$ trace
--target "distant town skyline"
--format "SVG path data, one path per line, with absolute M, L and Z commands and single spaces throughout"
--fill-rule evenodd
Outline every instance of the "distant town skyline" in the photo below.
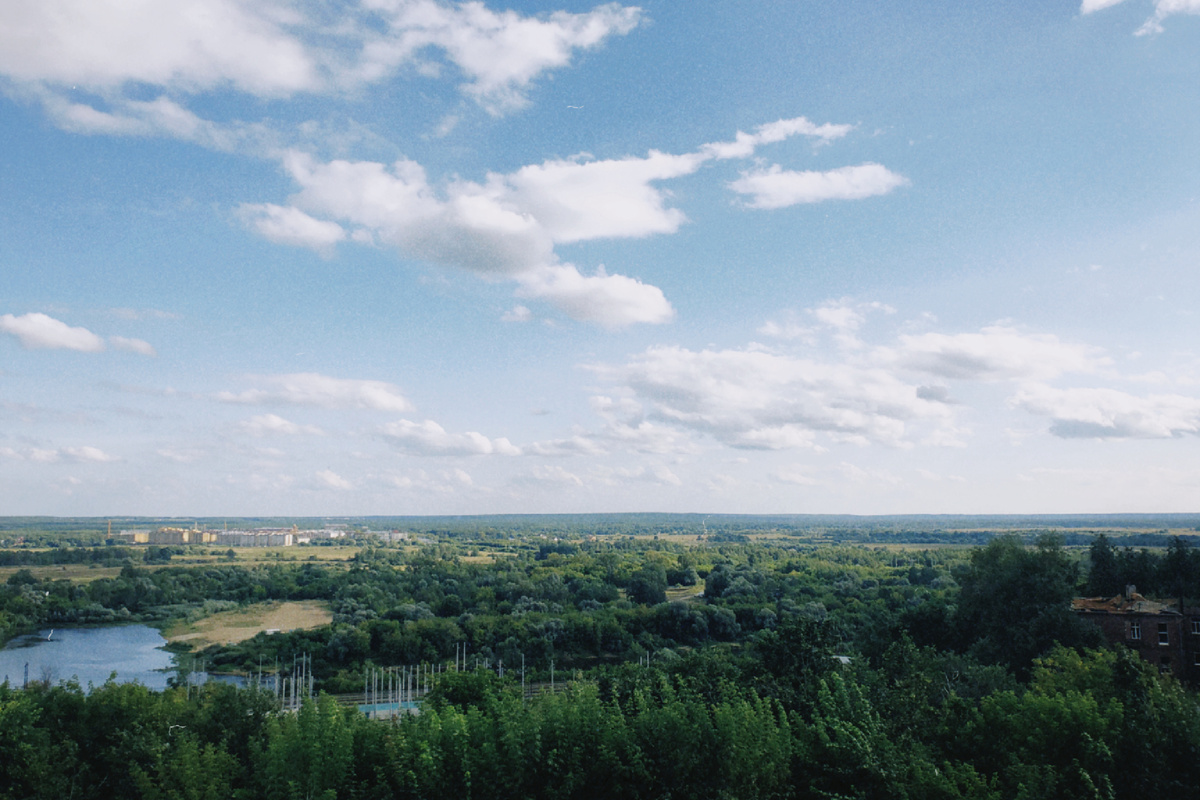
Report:
M 149 8 L 111 0 L 14 0 L 0 11 L 0 515 L 337 516 L 655 511 L 818 514 L 1195 512 L 1200 494 L 1200 154 L 1200 4 L 1194 0 L 1093 0 L 969 7 L 950 3 L 561 3 L 376 0 L 309 5 L 281 0 L 182 0 Z

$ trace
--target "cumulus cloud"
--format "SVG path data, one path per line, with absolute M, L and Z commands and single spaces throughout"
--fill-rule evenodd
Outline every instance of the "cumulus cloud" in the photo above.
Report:
M 25 94 L 40 100 L 55 123 L 71 131 L 125 135 L 170 135 L 227 150 L 239 133 L 200 119 L 179 102 L 195 95 L 228 89 L 259 98 L 287 98 L 299 93 L 333 93 L 351 91 L 392 77 L 403 67 L 414 66 L 409 75 L 437 77 L 436 55 L 463 76 L 462 90 L 494 115 L 525 105 L 528 88 L 545 72 L 569 65 L 576 52 L 597 47 L 610 37 L 630 33 L 642 19 L 641 10 L 610 3 L 582 13 L 558 12 L 531 18 L 512 11 L 493 12 L 480 2 L 449 3 L 432 0 L 366 0 L 362 3 L 325 6 L 276 0 L 188 0 L 150 5 L 109 0 L 15 0 L 5 7 L 5 24 L 0 30 L 0 75 Z M 154 100 L 139 99 L 147 86 L 162 93 Z
M 970 380 L 1045 380 L 1066 373 L 1085 373 L 1094 372 L 1112 362 L 1095 347 L 1065 342 L 1053 335 L 1024 333 L 1011 327 L 989 326 L 978 333 L 902 335 L 896 348 L 885 352 L 905 367 L 949 379 Z
M 428 48 L 436 48 L 468 78 L 462 88 L 494 114 L 525 105 L 525 89 L 543 72 L 568 65 L 575 51 L 594 48 L 611 36 L 628 34 L 642 21 L 641 9 L 610 3 L 584 13 L 557 12 L 538 18 L 523 16 L 513 11 L 494 12 L 480 2 L 448 4 L 425 0 L 373 0 L 368 4 L 388 18 L 389 35 L 373 39 L 366 48 L 364 71 L 377 72 L 416 59 Z
M 271 204 L 243 204 L 242 216 L 263 235 L 276 241 L 328 248 L 344 238 L 347 224 L 363 237 L 397 248 L 403 256 L 470 271 L 491 279 L 502 278 L 517 282 L 519 296 L 546 299 L 573 318 L 612 327 L 670 321 L 675 313 L 659 288 L 600 268 L 590 276 L 558 258 L 555 246 L 598 239 L 633 238 L 675 233 L 688 220 L 683 211 L 670 205 L 668 192 L 660 182 L 693 174 L 712 159 L 752 156 L 756 147 L 803 134 L 825 141 L 844 135 L 851 126 L 817 125 L 800 116 L 760 126 L 754 134 L 739 133 L 736 142 L 701 145 L 694 153 L 673 154 L 652 150 L 646 155 L 597 160 L 585 154 L 528 165 L 506 174 L 490 173 L 481 182 L 457 178 L 435 186 L 421 165 L 405 158 L 390 164 L 343 160 L 320 162 L 307 152 L 286 152 L 282 164 L 299 188 L 287 207 Z M 866 164 L 867 176 L 842 180 L 841 196 L 853 196 L 881 167 Z
M 504 277 L 518 281 L 521 296 L 547 299 L 573 318 L 612 327 L 642 322 L 665 322 L 675 313 L 659 289 L 630 277 L 598 271 L 585 277 L 574 265 L 559 262 L 553 251 L 555 241 L 603 235 L 640 235 L 654 231 L 654 226 L 627 216 L 622 208 L 632 205 L 644 211 L 643 218 L 669 218 L 647 181 L 660 172 L 641 172 L 638 180 L 622 184 L 628 191 L 628 201 L 595 205 L 595 199 L 585 200 L 589 187 L 601 192 L 601 198 L 614 198 L 596 187 L 605 182 L 585 170 L 559 186 L 571 186 L 552 201 L 547 180 L 527 174 L 511 185 L 503 176 L 493 175 L 483 184 L 460 180 L 447 186 L 443 197 L 429 184 L 422 166 L 410 161 L 399 161 L 389 167 L 379 163 L 336 161 L 321 165 L 307 155 L 292 153 L 285 162 L 301 189 L 292 202 L 314 213 L 329 215 L 373 231 L 378 240 L 396 247 L 404 254 L 439 264 L 467 269 L 487 277 Z M 537 218 L 535 208 L 553 217 L 548 227 Z M 648 193 L 640 202 L 635 199 L 643 189 Z
M 659 288 L 623 275 L 609 275 L 601 268 L 595 275 L 584 276 L 571 264 L 558 264 L 530 272 L 520 277 L 519 295 L 548 299 L 573 319 L 595 323 L 607 327 L 620 327 L 635 323 L 664 323 L 674 318 L 675 312 Z
M 71 326 L 47 315 L 35 312 L 17 316 L 6 314 L 0 316 L 0 331 L 14 335 L 26 349 L 65 349 L 83 352 L 98 352 L 105 349 L 104 339 L 84 328 Z
M 1052 418 L 1050 432 L 1062 438 L 1141 438 L 1160 439 L 1200 433 L 1200 399 L 1174 394 L 1160 394 L 1141 397 L 1109 388 L 1080 388 L 1062 389 L 1036 384 L 1022 388 L 1011 400 L 1013 406 L 1037 415 Z
M 314 373 L 291 374 L 257 376 L 252 378 L 264 386 L 239 393 L 221 392 L 216 397 L 223 402 L 262 405 L 277 404 L 311 406 L 326 408 L 352 408 L 394 412 L 410 411 L 413 407 L 397 386 L 383 381 L 340 379 Z
M 346 239 L 346 232 L 339 224 L 326 220 L 319 220 L 293 207 L 286 207 L 268 204 L 242 204 L 236 212 L 246 224 L 265 238 L 276 243 L 306 247 L 328 255 L 333 246 Z
M 566 243 L 604 238 L 634 238 L 677 231 L 686 218 L 681 210 L 665 207 L 666 196 L 654 183 L 694 173 L 706 159 L 700 154 L 675 155 L 652 151 L 647 156 L 592 161 L 580 160 L 556 160 L 524 167 L 503 179 L 508 188 L 505 200 L 535 220 L 553 242 Z
M 405 451 L 416 455 L 437 456 L 517 455 L 522 452 L 506 438 L 491 439 L 477 432 L 455 433 L 448 432 L 439 424 L 431 420 L 419 423 L 404 419 L 380 427 L 379 433 L 385 440 Z
M 756 449 L 817 448 L 819 437 L 858 443 L 878 442 L 896 446 L 910 445 L 916 427 L 946 427 L 952 418 L 947 406 L 918 397 L 918 386 L 907 384 L 885 369 L 849 364 L 838 364 L 750 350 L 705 350 L 699 352 L 677 347 L 652 347 L 616 370 L 616 377 L 654 408 L 656 415 L 675 424 L 712 435 L 729 446 Z
M 729 188 L 740 194 L 751 196 L 747 203 L 751 208 L 776 209 L 795 205 L 837 200 L 860 199 L 887 194 L 896 188 L 908 184 L 907 179 L 879 164 L 868 163 L 860 165 L 843 167 L 827 171 L 797 171 L 785 170 L 779 165 L 744 172 L 741 178 L 728 184 Z
M 239 427 L 242 432 L 255 437 L 261 437 L 269 435 L 286 435 L 291 436 L 303 434 L 316 435 L 322 435 L 323 431 L 318 426 L 301 425 L 274 414 L 267 414 L 253 417 L 240 423 Z
M 83 352 L 100 352 L 106 349 L 105 339 L 83 327 L 72 327 L 57 319 L 41 313 L 29 313 L 19 316 L 8 314 L 0 316 L 0 331 L 14 335 L 25 349 L 65 349 Z M 110 336 L 107 341 L 113 348 L 152 357 L 157 355 L 155 348 L 144 340 L 119 336 Z
M 6 5 L 4 26 L 0 30 L 0 72 L 15 80 L 42 84 L 81 85 L 93 91 L 114 90 L 131 83 L 176 87 L 189 92 L 229 85 L 258 96 L 281 96 L 318 86 L 321 70 L 314 53 L 291 32 L 292 26 L 302 26 L 306 20 L 286 3 L 262 0 L 251 3 L 234 0 L 181 0 L 164 4 L 127 3 L 120 0 L 15 0 Z

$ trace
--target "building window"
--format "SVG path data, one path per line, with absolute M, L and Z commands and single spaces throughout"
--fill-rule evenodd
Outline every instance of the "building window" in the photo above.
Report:
M 1141 629 L 1139 621 L 1134 620 L 1129 623 L 1129 639 L 1136 641 L 1141 639 Z
M 1169 632 L 1167 623 L 1158 623 L 1158 645 L 1169 645 L 1170 641 Z
M 1200 635 L 1200 619 L 1191 619 L 1191 633 L 1194 635 Z
M 1196 651 L 1198 652 L 1193 653 L 1193 662 L 1194 666 L 1200 667 L 1200 651 Z

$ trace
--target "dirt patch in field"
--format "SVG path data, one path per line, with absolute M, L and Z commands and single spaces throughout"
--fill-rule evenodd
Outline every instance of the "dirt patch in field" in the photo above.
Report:
M 303 630 L 315 628 L 332 623 L 332 615 L 327 603 L 320 601 L 301 601 L 297 602 L 275 602 L 255 604 L 241 609 L 219 613 L 195 622 L 173 628 L 167 632 L 166 637 L 170 642 L 186 642 L 199 650 L 214 644 L 232 644 L 251 638 L 261 632 Z

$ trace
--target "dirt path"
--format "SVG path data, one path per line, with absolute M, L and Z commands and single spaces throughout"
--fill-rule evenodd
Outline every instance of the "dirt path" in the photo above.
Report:
M 222 612 L 195 622 L 171 628 L 166 633 L 166 638 L 172 642 L 187 642 L 199 650 L 214 644 L 233 644 L 251 638 L 261 632 L 276 631 L 307 630 L 329 624 L 333 619 L 327 603 L 320 601 L 301 601 L 297 602 L 273 602 L 256 604 L 232 611 Z

